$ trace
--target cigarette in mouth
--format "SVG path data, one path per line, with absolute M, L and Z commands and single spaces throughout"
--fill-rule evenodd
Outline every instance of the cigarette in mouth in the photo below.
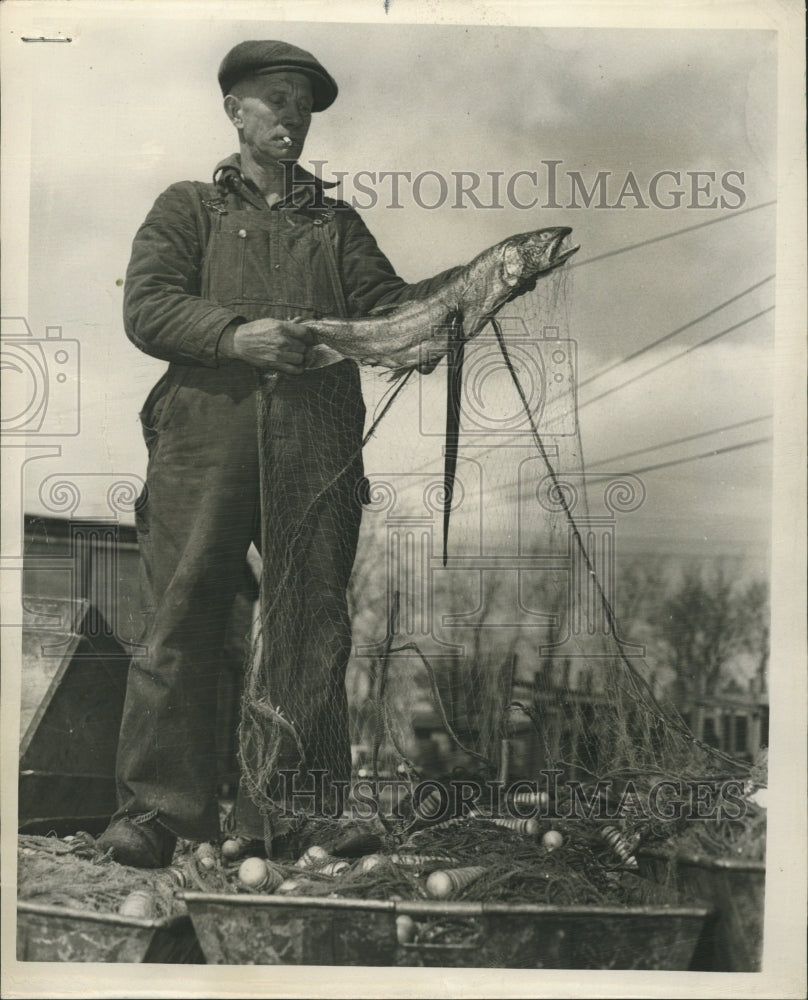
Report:
M 291 145 L 293 141 L 290 136 L 283 136 L 282 139 L 283 143 L 287 145 Z

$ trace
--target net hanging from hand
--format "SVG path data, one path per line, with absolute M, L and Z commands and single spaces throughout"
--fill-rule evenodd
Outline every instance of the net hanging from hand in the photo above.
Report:
M 390 455 L 395 465 L 396 400 L 417 378 L 401 378 L 364 436 L 351 377 L 344 365 L 291 379 L 268 379 L 258 404 L 262 469 L 262 588 L 259 637 L 248 665 L 240 731 L 242 772 L 251 796 L 265 815 L 275 813 L 282 800 L 279 770 L 297 769 L 301 786 L 311 770 L 327 771 L 331 782 L 351 780 L 351 742 L 363 752 L 368 774 L 415 778 L 430 773 L 418 718 L 432 717 L 433 773 L 455 771 L 485 777 L 536 777 L 539 769 L 558 769 L 566 779 L 634 781 L 641 790 L 659 779 L 742 774 L 745 764 L 695 740 L 673 704 L 664 699 L 660 675 L 621 635 L 613 610 L 614 540 L 600 511 L 591 511 L 587 493 L 595 487 L 615 509 L 631 510 L 642 483 L 585 474 L 575 393 L 575 346 L 568 336 L 566 273 L 551 273 L 533 292 L 509 304 L 487 334 L 466 345 L 448 564 L 439 565 L 441 503 L 424 519 L 425 489 L 419 479 L 408 512 L 375 504 L 376 484 L 363 480 L 362 447 L 379 428 L 390 433 Z M 366 516 L 351 587 L 354 653 L 348 675 L 349 699 L 342 679 L 351 644 L 351 621 L 344 599 L 363 507 Z M 528 756 L 513 755 L 514 736 L 529 731 Z M 495 522 L 508 514 L 512 530 Z

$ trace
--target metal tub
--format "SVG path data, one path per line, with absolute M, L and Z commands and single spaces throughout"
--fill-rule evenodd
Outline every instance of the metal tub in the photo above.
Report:
M 87 962 L 205 964 L 205 960 L 189 917 L 185 915 L 158 919 L 144 919 L 72 909 L 30 902 L 17 902 L 17 960 L 44 962 Z
M 210 964 L 324 965 L 590 969 L 688 970 L 709 911 L 706 907 L 604 907 L 490 903 L 399 902 L 322 898 L 282 898 L 260 895 L 227 895 L 187 892 L 183 894 L 204 955 Z M 421 935 L 439 942 L 399 944 L 396 932 L 396 916 L 410 915 Z M 448 943 L 439 943 L 441 929 L 447 932 Z
M 705 926 L 705 940 L 700 948 L 697 968 L 710 971 L 760 972 L 762 954 L 765 890 L 765 863 L 731 858 L 708 858 L 693 854 L 668 855 L 647 849 L 637 856 L 641 871 L 661 883 L 668 884 L 679 891 L 683 898 L 711 907 L 715 915 Z

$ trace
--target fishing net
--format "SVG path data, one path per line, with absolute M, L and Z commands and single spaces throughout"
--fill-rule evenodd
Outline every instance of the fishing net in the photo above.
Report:
M 334 782 L 350 782 L 351 764 L 347 701 L 344 676 L 352 642 L 346 595 L 361 517 L 363 407 L 356 366 L 345 361 L 326 369 L 310 371 L 294 379 L 269 378 L 260 394 L 258 413 L 261 454 L 262 563 L 260 632 L 247 674 L 243 698 L 240 749 L 243 774 L 250 794 L 267 821 L 287 799 L 284 772 L 294 771 L 294 788 L 325 789 L 326 803 L 313 802 L 313 809 L 333 808 Z
M 279 894 L 298 897 L 419 900 L 434 898 L 427 885 L 429 876 L 436 871 L 472 870 L 475 877 L 449 891 L 451 901 L 501 901 L 563 905 L 637 905 L 674 904 L 679 901 L 675 889 L 617 870 L 607 848 L 599 838 L 570 840 L 560 849 L 548 853 L 537 841 L 473 818 L 450 828 L 425 829 L 401 842 L 396 850 L 388 848 L 360 859 L 348 858 L 334 865 L 335 857 L 327 854 L 321 860 L 269 863 L 277 876 L 272 887 L 250 888 L 239 879 L 237 865 L 222 864 L 221 871 L 231 892 L 279 895 L 278 877 L 286 881 Z M 318 833 L 321 842 L 329 844 L 327 833 L 321 828 Z
M 487 330 L 428 376 L 411 375 L 389 384 L 364 437 L 387 435 L 389 466 L 363 479 L 361 408 L 354 369 L 348 363 L 267 384 L 261 399 L 263 574 L 259 637 L 249 665 L 242 709 L 241 764 L 249 794 L 275 830 L 289 784 L 281 771 L 295 771 L 297 787 L 323 791 L 324 798 L 296 799 L 293 822 L 306 812 L 358 805 L 349 782 L 364 779 L 391 835 L 418 805 L 413 790 L 425 778 L 437 778 L 448 787 L 467 779 L 486 791 L 493 781 L 541 780 L 556 804 L 566 795 L 571 814 L 600 815 L 634 843 L 672 836 L 693 813 L 691 783 L 707 782 L 715 805 L 725 782 L 748 777 L 749 765 L 695 739 L 667 692 L 666 678 L 642 647 L 623 634 L 614 613 L 616 520 L 643 503 L 643 484 L 636 477 L 587 473 L 577 417 L 577 356 L 567 311 L 569 277 L 563 268 L 543 278 L 534 290 L 508 304 Z M 415 469 L 396 469 L 397 441 L 403 419 L 416 421 L 435 458 Z M 453 379 L 458 406 L 456 436 L 444 438 L 443 394 Z M 400 814 L 401 785 L 410 813 Z M 358 557 L 350 573 L 364 509 Z M 447 506 L 452 517 L 447 546 L 445 530 Z
M 17 894 L 20 901 L 47 905 L 72 910 L 116 914 L 131 892 L 147 892 L 153 906 L 153 917 L 160 918 L 185 913 L 185 906 L 175 893 L 177 885 L 167 870 L 151 871 L 128 868 L 114 862 L 99 851 L 90 835 L 80 834 L 63 839 L 52 836 L 22 835 L 18 837 L 17 868 Z

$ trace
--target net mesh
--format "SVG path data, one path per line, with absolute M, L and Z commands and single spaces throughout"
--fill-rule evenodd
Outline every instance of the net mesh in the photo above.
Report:
M 361 447 L 363 411 L 355 366 L 341 364 L 331 369 L 312 371 L 295 380 L 271 379 L 261 392 L 258 412 L 261 454 L 262 563 L 260 637 L 248 671 L 243 699 L 240 749 L 243 771 L 252 798 L 265 814 L 285 798 L 281 771 L 297 770 L 297 784 L 305 785 L 312 771 L 328 771 L 324 786 L 350 779 L 350 745 L 344 672 L 352 643 L 346 596 L 361 515 Z
M 361 406 L 351 365 L 334 366 L 293 380 L 269 379 L 261 396 L 259 422 L 262 457 L 263 572 L 259 638 L 251 656 L 242 708 L 241 762 L 250 795 L 265 815 L 276 815 L 283 796 L 279 770 L 297 769 L 300 787 L 321 770 L 332 807 L 351 778 L 396 778 L 412 784 L 425 777 L 532 778 L 551 770 L 595 788 L 600 780 L 645 792 L 661 780 L 722 779 L 747 773 L 745 763 L 695 739 L 666 693 L 663 676 L 641 647 L 622 638 L 614 610 L 614 514 L 633 510 L 642 500 L 642 483 L 634 478 L 586 474 L 577 415 L 575 345 L 569 336 L 568 277 L 562 268 L 505 309 L 492 328 L 465 348 L 455 487 L 447 499 L 440 456 L 412 471 L 362 476 Z M 433 376 L 398 379 L 386 392 L 365 437 L 385 434 L 394 460 L 402 421 L 419 420 L 425 442 L 442 421 L 443 365 Z M 446 500 L 452 515 L 448 563 L 439 558 Z

